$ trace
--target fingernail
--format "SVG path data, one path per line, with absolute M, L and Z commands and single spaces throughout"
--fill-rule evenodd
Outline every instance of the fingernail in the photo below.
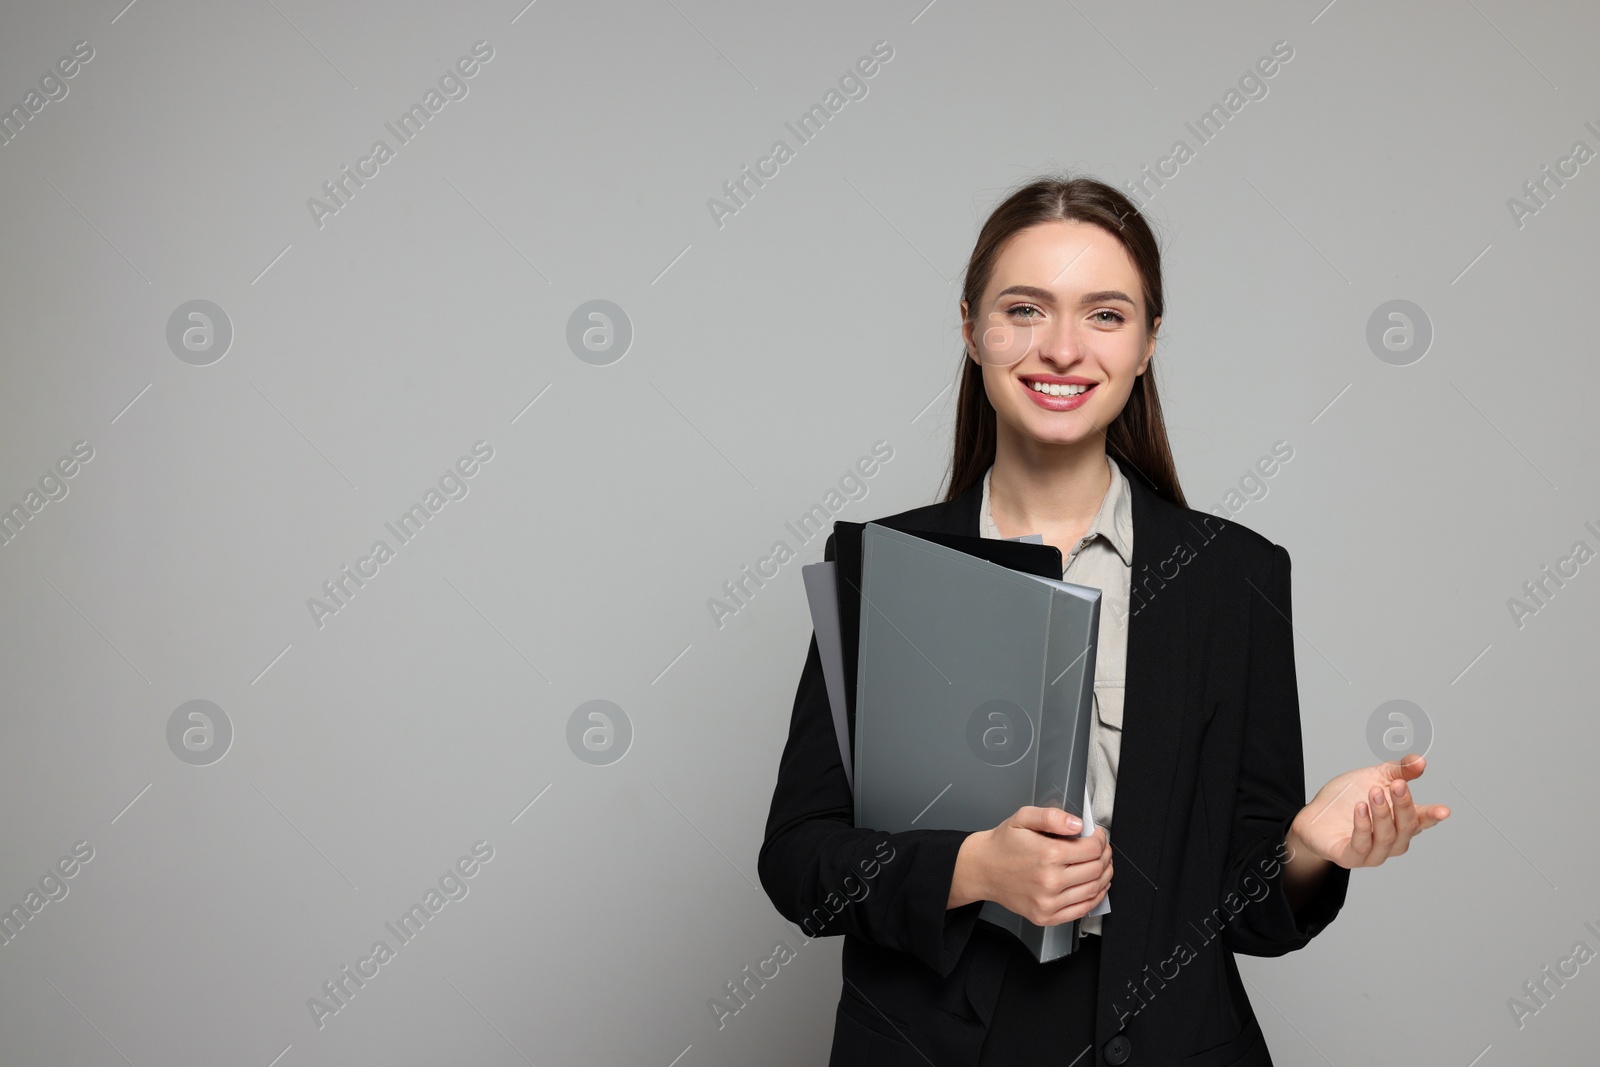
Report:
M 1066 819 L 1067 828 L 1071 831 L 1077 831 L 1082 829 L 1082 823 L 1080 819 L 1069 815 Z
M 1396 781 L 1394 791 L 1396 796 L 1404 797 L 1407 792 L 1407 787 L 1405 781 Z
M 1386 803 L 1384 791 L 1380 790 L 1377 795 L 1375 802 L 1378 807 L 1383 807 Z

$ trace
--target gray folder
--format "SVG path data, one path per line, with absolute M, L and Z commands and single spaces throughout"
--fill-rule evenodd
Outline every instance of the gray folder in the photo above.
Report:
M 831 561 L 803 565 L 802 572 L 816 639 L 843 769 L 848 784 L 854 789 L 853 768 L 849 750 L 849 730 L 846 713 L 844 678 L 843 640 L 835 575 L 836 564 Z
M 855 825 L 891 832 L 922 828 L 987 830 L 1027 804 L 1062 808 L 1083 817 L 1101 590 L 1018 572 L 879 524 L 869 522 L 864 528 L 854 759 Z M 1078 945 L 1079 921 L 1041 928 L 992 902 L 985 902 L 980 917 L 1014 932 L 1041 962 L 1069 955 Z

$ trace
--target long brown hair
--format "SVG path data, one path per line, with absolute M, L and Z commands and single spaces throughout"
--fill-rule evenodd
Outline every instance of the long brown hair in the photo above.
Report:
M 982 227 L 968 263 L 962 294 L 970 315 L 976 315 L 1003 243 L 1022 229 L 1048 221 L 1066 220 L 1097 224 L 1121 242 L 1139 273 L 1145 294 L 1146 329 L 1152 331 L 1164 307 L 1159 248 L 1150 226 L 1132 202 L 1118 190 L 1094 178 L 1041 178 L 1016 190 L 992 212 Z M 1154 357 L 1118 415 L 1105 430 L 1108 453 L 1163 498 L 1186 507 L 1167 436 L 1155 379 Z M 984 387 L 981 365 L 963 353 L 947 502 L 955 499 L 981 479 L 995 458 L 997 417 Z

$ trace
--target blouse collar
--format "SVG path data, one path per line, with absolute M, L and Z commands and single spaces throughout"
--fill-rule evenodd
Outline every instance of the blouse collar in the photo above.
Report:
M 1132 566 L 1133 525 L 1132 520 L 1131 491 L 1127 478 L 1114 458 L 1107 454 L 1106 458 L 1111 471 L 1110 484 L 1098 511 L 1079 544 L 1086 545 L 1098 537 L 1103 537 L 1117 553 L 1125 565 Z M 984 475 L 980 497 L 979 536 L 998 539 L 1002 536 L 993 522 L 990 500 L 990 480 L 991 466 Z

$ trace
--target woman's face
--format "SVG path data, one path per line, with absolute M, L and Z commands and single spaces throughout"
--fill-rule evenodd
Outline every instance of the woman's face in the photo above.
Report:
M 1156 333 L 1146 331 L 1143 288 L 1136 268 L 1120 241 L 1096 224 L 1059 220 L 1034 225 L 1013 235 L 1002 247 L 980 308 L 970 309 L 962 300 L 963 334 L 969 357 L 981 362 L 986 393 L 997 414 L 1002 434 L 1009 432 L 1044 445 L 1073 445 L 1099 437 L 1122 409 L 1153 354 Z

